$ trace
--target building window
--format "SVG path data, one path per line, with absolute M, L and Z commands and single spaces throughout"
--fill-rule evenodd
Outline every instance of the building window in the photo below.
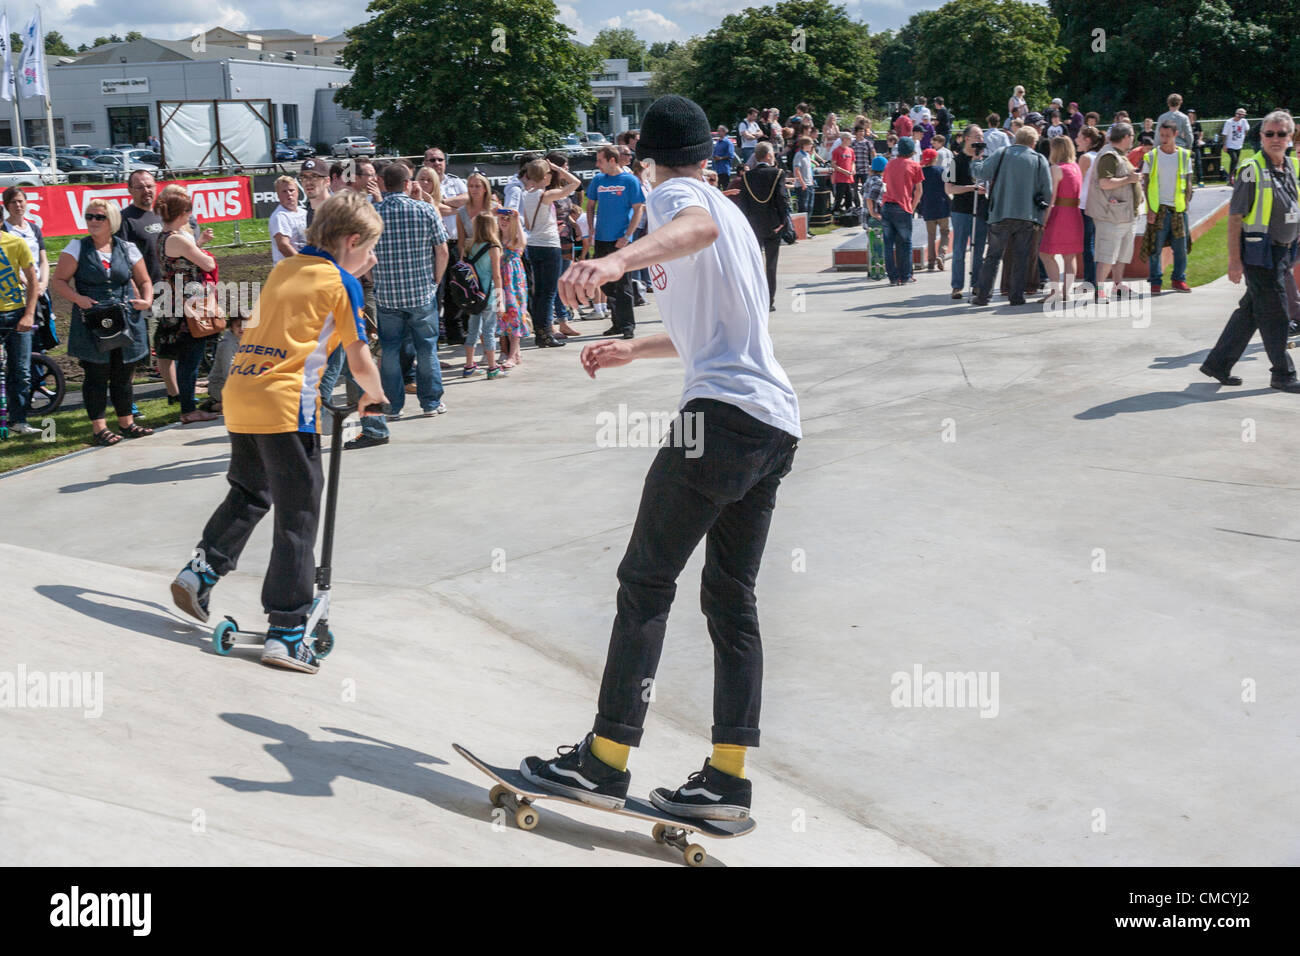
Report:
M 72 124 L 72 133 L 90 133 L 94 132 L 95 126 L 94 121 L 74 121 Z
M 44 118 L 24 119 L 24 145 L 33 146 L 39 146 L 48 145 L 47 138 L 48 127 Z M 64 119 L 55 117 L 54 121 L 56 146 L 67 146 L 66 139 L 64 133 Z
M 129 143 L 133 145 L 145 143 L 150 135 L 149 106 L 124 106 L 122 107 L 109 107 L 107 111 L 110 130 L 110 145 Z
M 615 73 L 608 73 L 604 74 L 595 74 L 591 77 L 593 82 L 616 82 L 620 79 L 619 74 Z
M 299 127 L 298 104 L 283 104 L 281 108 L 284 132 L 284 138 L 290 139 L 299 138 Z

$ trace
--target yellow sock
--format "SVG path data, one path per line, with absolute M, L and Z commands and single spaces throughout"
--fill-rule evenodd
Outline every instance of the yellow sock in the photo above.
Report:
M 592 742 L 591 751 L 594 756 L 604 763 L 620 771 L 626 771 L 630 752 L 630 746 L 620 744 L 602 736 L 595 735 Z
M 723 744 L 714 744 L 710 762 L 712 766 L 723 772 L 736 777 L 744 778 L 745 756 L 747 748 L 743 746 Z

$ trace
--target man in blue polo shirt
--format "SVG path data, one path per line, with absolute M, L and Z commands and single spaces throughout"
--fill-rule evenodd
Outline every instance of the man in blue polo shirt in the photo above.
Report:
M 604 257 L 626 246 L 637 229 L 645 208 L 645 196 L 639 179 L 621 167 L 618 148 L 607 146 L 600 149 L 597 156 L 598 175 L 593 178 L 587 190 L 588 204 L 587 209 L 588 227 L 594 239 L 596 258 Z M 635 323 L 630 277 L 625 274 L 602 287 L 612 310 L 612 325 L 603 335 L 619 335 L 625 339 L 633 339 Z

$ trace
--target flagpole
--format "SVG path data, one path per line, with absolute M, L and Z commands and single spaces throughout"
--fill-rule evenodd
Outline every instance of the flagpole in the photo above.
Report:
M 52 171 L 57 171 L 56 154 L 56 147 L 48 71 L 48 59 L 43 48 L 44 42 L 43 21 L 39 5 L 37 5 L 37 41 L 40 45 L 42 72 L 42 80 L 44 88 L 44 100 L 48 133 L 49 165 Z
M 14 73 L 13 54 L 8 26 L 7 7 L 4 12 L 3 23 L 4 41 L 9 54 L 5 58 L 4 68 L 7 75 L 8 87 L 11 93 L 14 110 L 14 134 L 20 157 L 24 156 L 23 134 L 19 100 L 20 98 Z

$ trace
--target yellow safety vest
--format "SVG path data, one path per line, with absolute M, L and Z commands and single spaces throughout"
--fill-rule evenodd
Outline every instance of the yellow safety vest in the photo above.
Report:
M 1259 151 L 1242 164 L 1238 171 L 1238 178 L 1245 170 L 1245 181 L 1255 181 L 1255 194 L 1251 209 L 1243 220 L 1241 243 L 1243 262 L 1248 265 L 1271 267 L 1273 262 L 1268 236 L 1273 204 L 1274 174 L 1268 165 L 1265 152 Z M 1297 169 L 1297 157 L 1290 157 L 1293 169 Z
M 1177 163 L 1177 172 L 1175 190 L 1175 212 L 1182 213 L 1186 208 L 1186 182 L 1190 165 L 1190 150 L 1182 147 L 1176 147 Z M 1160 207 L 1159 197 L 1160 193 L 1158 179 L 1159 164 L 1156 156 L 1160 151 L 1158 147 L 1149 152 L 1145 158 L 1148 178 L 1147 201 L 1148 210 L 1155 213 Z

